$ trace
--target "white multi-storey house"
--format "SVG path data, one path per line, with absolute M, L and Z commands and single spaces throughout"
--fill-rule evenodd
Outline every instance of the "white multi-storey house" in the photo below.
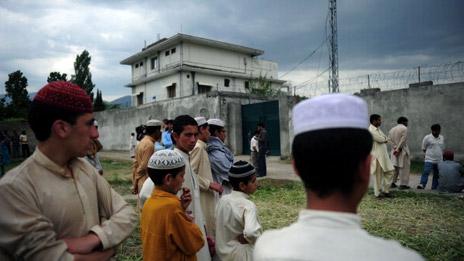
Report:
M 164 38 L 147 46 L 137 53 L 123 60 L 120 64 L 130 65 L 132 69 L 132 81 L 127 86 L 132 88 L 132 105 L 137 106 L 156 101 L 160 101 L 174 98 L 190 96 L 205 93 L 211 91 L 220 91 L 249 93 L 250 84 L 259 77 L 263 77 L 271 83 L 271 87 L 279 91 L 285 81 L 277 80 L 277 63 L 256 58 L 265 51 L 234 44 L 183 34 L 177 34 L 169 38 Z

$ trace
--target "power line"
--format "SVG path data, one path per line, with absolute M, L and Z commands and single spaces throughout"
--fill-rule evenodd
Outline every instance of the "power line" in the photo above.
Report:
M 316 76 L 316 77 L 310 79 L 300 83 L 293 87 L 298 89 L 303 87 L 312 81 L 316 80 L 317 79 L 332 68 L 329 67 L 327 68 Z
M 298 67 L 314 55 L 327 41 L 327 38 L 323 40 L 319 46 L 315 49 L 308 55 L 304 58 L 297 64 L 291 69 L 280 76 L 278 77 L 281 78 L 288 74 L 292 72 Z

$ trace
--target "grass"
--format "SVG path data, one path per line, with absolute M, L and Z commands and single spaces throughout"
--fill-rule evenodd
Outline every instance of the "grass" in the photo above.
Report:
M 416 250 L 428 260 L 464 260 L 464 200 L 454 195 L 400 191 L 395 191 L 395 198 L 386 200 L 376 200 L 370 190 L 361 203 L 359 211 L 363 221 L 364 228 L 372 234 L 389 239 L 397 240 L 403 245 Z M 284 227 L 296 221 L 299 211 L 305 207 L 305 197 L 304 190 L 300 182 L 289 181 L 261 180 L 259 189 L 251 198 L 256 204 L 258 208 L 262 225 L 265 230 Z M 131 181 L 131 163 L 127 161 L 101 160 L 105 171 L 104 175 L 117 192 L 123 195 L 130 195 Z M 138 223 L 137 227 L 126 241 L 119 247 L 117 260 L 142 260 L 141 245 Z M 420 173 L 423 162 L 412 163 L 412 168 L 416 169 L 415 173 Z M 127 200 L 131 205 L 136 206 L 136 200 Z

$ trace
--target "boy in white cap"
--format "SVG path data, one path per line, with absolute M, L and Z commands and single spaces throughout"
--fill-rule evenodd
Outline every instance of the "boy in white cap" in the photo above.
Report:
M 306 209 L 301 211 L 297 222 L 285 228 L 266 232 L 259 238 L 254 251 L 254 260 L 419 260 L 423 260 L 419 254 L 402 246 L 397 242 L 369 235 L 362 227 L 360 218 L 357 214 L 357 208 L 369 186 L 372 137 L 368 130 L 368 114 L 367 105 L 361 98 L 344 94 L 332 94 L 317 97 L 297 104 L 293 109 L 294 137 L 292 151 L 294 169 L 304 183 L 307 201 Z
M 138 194 L 142 186 L 147 178 L 147 167 L 148 161 L 151 156 L 155 150 L 154 143 L 160 139 L 161 135 L 161 121 L 153 119 L 146 122 L 145 135 L 136 148 L 135 157 L 133 165 L 132 180 L 133 186 L 132 190 L 133 194 Z
M 219 257 L 222 261 L 233 260 L 253 260 L 253 247 L 257 239 L 262 234 L 262 228 L 259 221 L 255 204 L 247 198 L 257 190 L 257 184 L 256 173 L 254 167 L 246 161 L 239 161 L 234 163 L 229 172 L 229 181 L 233 188 L 231 193 L 222 197 L 217 204 L 216 213 L 216 251 Z
M 170 150 L 162 150 L 154 153 L 151 157 L 148 163 L 148 174 L 150 178 L 154 183 L 156 188 L 144 205 L 141 217 L 141 236 L 143 248 L 143 260 L 196 260 L 196 254 L 205 244 L 202 232 L 189 215 L 187 215 L 186 210 L 192 200 L 189 188 L 183 188 L 182 194 L 180 200 L 176 195 L 181 189 L 184 181 L 185 167 L 184 158 L 178 152 Z

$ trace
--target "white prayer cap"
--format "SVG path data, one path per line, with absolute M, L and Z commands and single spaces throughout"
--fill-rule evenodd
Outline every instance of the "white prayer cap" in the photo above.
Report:
M 207 122 L 205 118 L 206 117 L 198 116 L 200 117 L 196 117 L 194 118 L 198 125 L 199 126 L 203 126 L 201 125 L 207 124 Z
M 305 100 L 297 104 L 293 110 L 293 115 L 294 135 L 310 131 L 334 128 L 354 128 L 365 129 L 369 126 L 368 115 L 368 106 L 364 100 L 356 96 L 344 94 L 328 94 Z
M 221 127 L 224 127 L 225 125 L 223 121 L 219 119 L 210 119 L 206 122 L 210 125 L 213 125 Z
M 148 120 L 146 123 L 147 128 L 149 126 L 155 127 L 160 126 L 161 126 L 162 122 L 158 120 L 154 119 L 150 119 L 152 120 Z
M 174 169 L 179 168 L 185 166 L 185 164 L 183 156 L 179 153 L 173 150 L 159 150 L 161 151 L 156 151 L 150 158 L 148 164 L 148 168 L 161 170 Z

